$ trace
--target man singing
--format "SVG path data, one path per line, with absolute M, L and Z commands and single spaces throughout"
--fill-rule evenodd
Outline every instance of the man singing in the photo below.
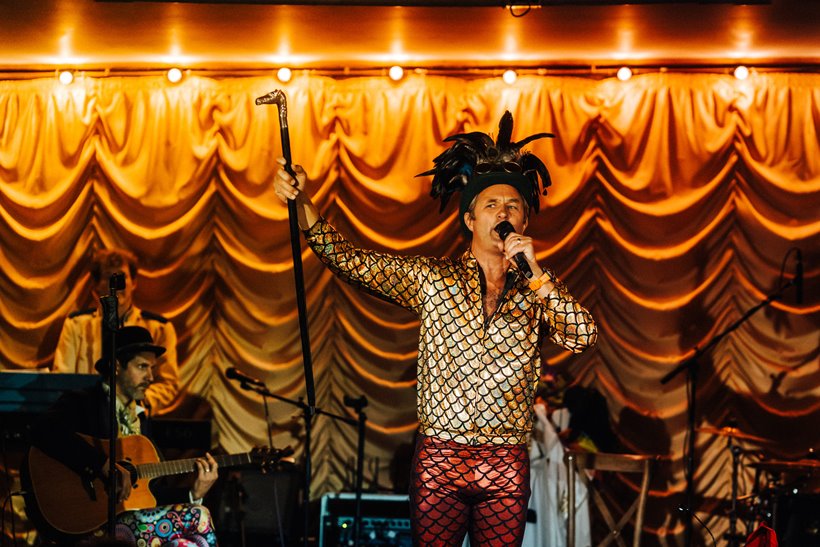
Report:
M 500 122 L 497 140 L 478 132 L 448 137 L 455 144 L 434 160 L 435 168 L 420 175 L 433 175 L 433 197 L 442 199 L 442 211 L 451 195 L 460 193 L 460 223 L 470 240 L 469 249 L 457 258 L 403 257 L 356 248 L 322 218 L 304 190 L 306 176 L 302 166 L 294 166 L 296 181 L 282 168 L 277 174 L 274 191 L 283 201 L 296 200 L 299 223 L 313 252 L 341 279 L 417 313 L 421 323 L 417 376 L 419 436 L 414 457 L 410 490 L 413 539 L 417 545 L 459 546 L 468 532 L 471 546 L 521 545 L 530 490 L 527 442 L 532 426 L 532 404 L 541 369 L 540 346 L 545 337 L 571 351 L 579 352 L 595 344 L 598 332 L 592 318 L 551 271 L 536 262 L 532 238 L 524 235 L 531 209 L 538 212 L 540 191 L 550 185 L 548 170 L 537 157 L 520 149 L 532 140 L 553 135 L 541 133 L 518 142 L 511 142 L 513 119 L 507 111 Z M 515 231 L 503 239 L 496 228 L 505 220 Z M 513 260 L 522 253 L 524 261 Z

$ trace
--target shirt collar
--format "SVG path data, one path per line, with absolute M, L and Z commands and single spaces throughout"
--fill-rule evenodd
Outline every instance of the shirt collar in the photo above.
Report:
M 121 406 L 125 408 L 133 406 L 135 414 L 138 416 L 143 413 L 148 411 L 147 409 L 136 402 L 136 400 L 132 400 L 127 406 L 117 397 L 117 406 Z M 101 384 L 103 390 L 107 398 L 110 398 L 110 387 L 107 382 L 103 381 Z
M 480 265 L 471 250 L 467 249 L 461 256 L 460 261 L 464 268 L 470 272 L 473 275 L 481 277 L 480 272 L 482 271 Z M 510 263 L 507 270 L 507 284 L 511 284 L 510 276 L 513 276 L 512 282 L 517 282 L 522 279 L 525 279 L 519 270 Z

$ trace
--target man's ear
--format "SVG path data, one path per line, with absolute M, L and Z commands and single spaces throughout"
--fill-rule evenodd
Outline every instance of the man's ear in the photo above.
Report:
M 474 219 L 472 215 L 468 210 L 467 212 L 465 212 L 463 217 L 465 225 L 472 234 L 473 231 Z

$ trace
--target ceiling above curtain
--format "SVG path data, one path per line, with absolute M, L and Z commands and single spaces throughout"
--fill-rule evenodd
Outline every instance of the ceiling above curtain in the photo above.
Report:
M 360 5 L 264 5 L 259 3 L 167 2 L 96 2 L 92 0 L 39 0 L 35 2 L 0 2 L 0 71 L 51 70 L 58 67 L 111 70 L 161 68 L 174 64 L 197 69 L 239 70 L 269 68 L 286 64 L 294 68 L 335 69 L 339 70 L 389 66 L 396 63 L 425 69 L 499 66 L 596 69 L 624 64 L 651 66 L 729 65 L 740 62 L 760 65 L 819 66 L 820 55 L 820 3 L 797 0 L 780 0 L 742 5 L 727 2 L 607 4 L 545 5 L 541 7 L 460 7 Z

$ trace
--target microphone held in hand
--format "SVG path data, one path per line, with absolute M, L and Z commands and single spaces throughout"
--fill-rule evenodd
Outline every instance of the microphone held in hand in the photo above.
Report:
M 531 279 L 533 275 L 531 269 L 523 252 L 519 252 L 513 257 L 518 268 L 527 279 Z M 498 234 L 502 241 L 505 241 L 509 235 L 515 233 L 514 227 L 512 225 L 509 221 L 503 221 L 496 225 L 494 229 Z
M 226 377 L 230 379 L 237 380 L 243 383 L 257 386 L 261 387 L 265 387 L 265 383 L 259 379 L 251 377 L 241 372 L 235 367 L 229 367 L 226 371 Z

